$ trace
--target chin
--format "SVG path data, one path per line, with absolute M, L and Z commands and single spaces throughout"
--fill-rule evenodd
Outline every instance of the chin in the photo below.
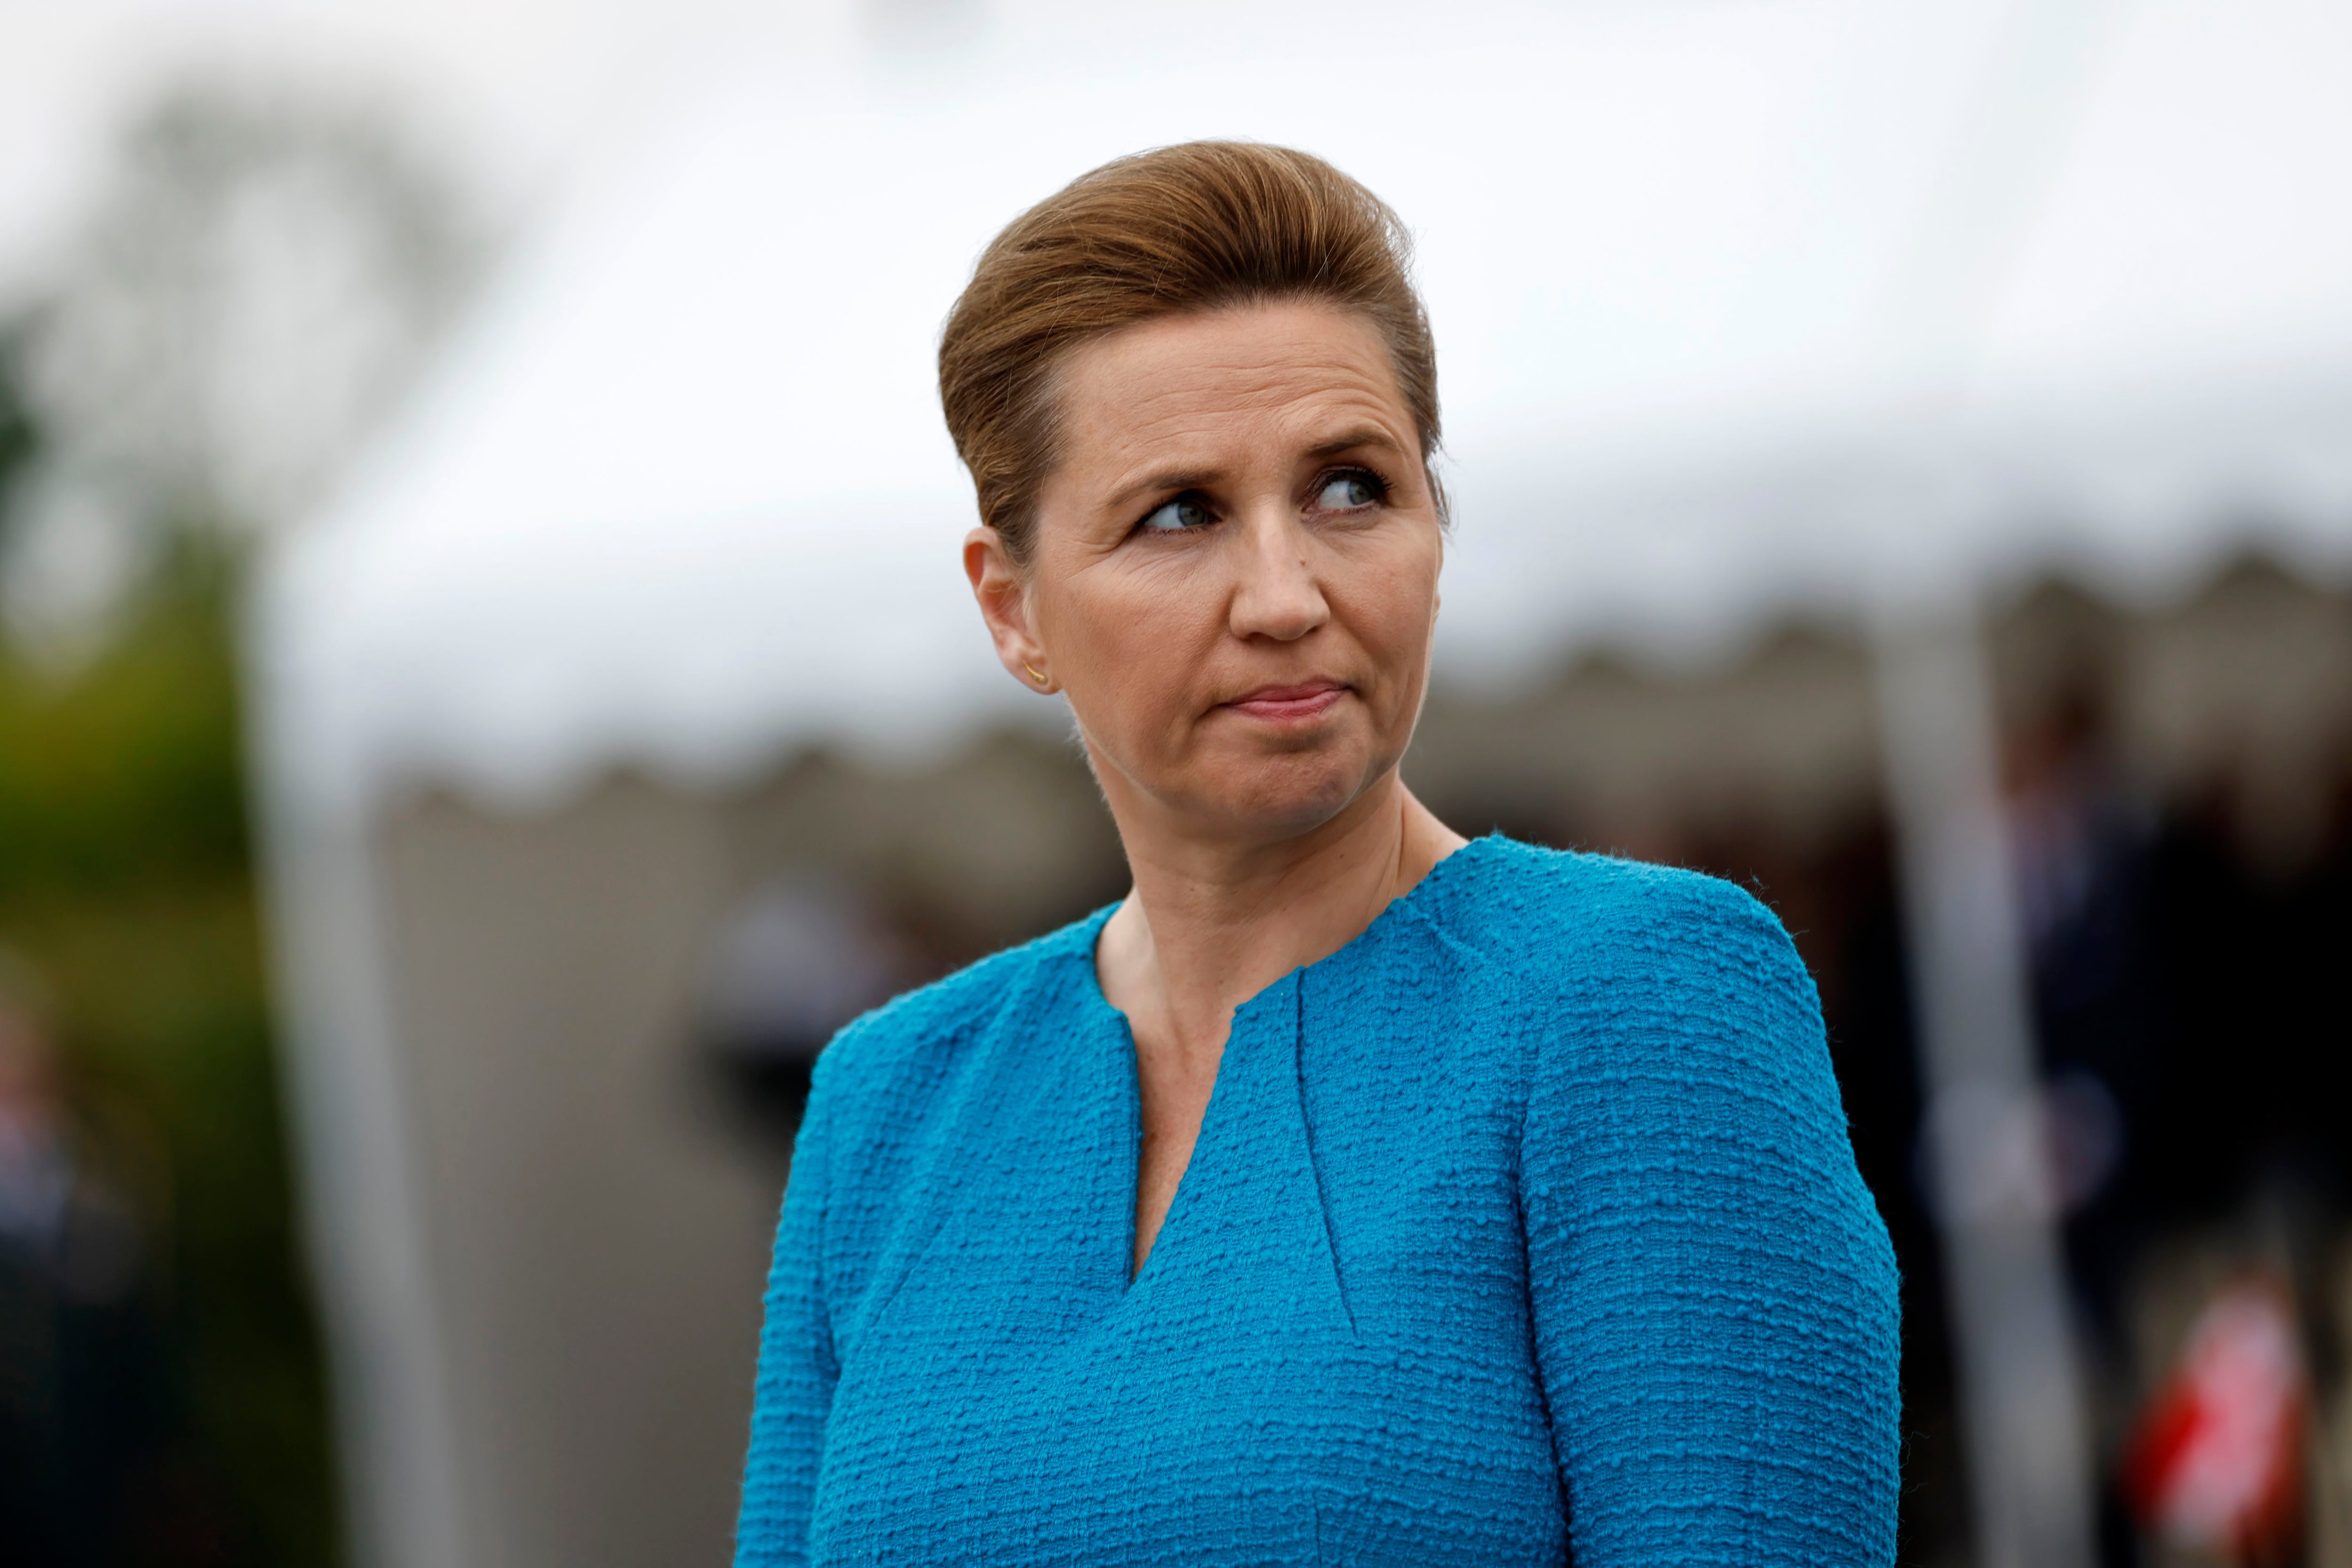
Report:
M 1221 770 L 1196 793 L 1210 816 L 1224 820 L 1239 837 L 1266 839 L 1293 838 L 1318 828 L 1348 807 L 1382 770 L 1369 766 L 1364 758 L 1307 752 L 1261 757 Z

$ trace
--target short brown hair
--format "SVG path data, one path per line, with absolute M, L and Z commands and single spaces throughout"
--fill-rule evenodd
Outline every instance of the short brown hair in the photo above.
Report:
M 1286 148 L 1235 142 L 1194 142 L 1124 157 L 1085 174 L 1015 219 L 986 248 L 946 323 L 938 358 L 941 399 L 950 432 L 975 482 L 982 521 L 997 531 L 1016 562 L 1027 557 L 1039 490 L 1057 460 L 1053 376 L 1066 353 L 1082 343 L 1153 318 L 1276 300 L 1318 300 L 1367 317 L 1382 334 L 1427 464 L 1441 439 L 1433 341 L 1410 275 L 1411 240 L 1396 214 L 1364 186 L 1318 157 Z

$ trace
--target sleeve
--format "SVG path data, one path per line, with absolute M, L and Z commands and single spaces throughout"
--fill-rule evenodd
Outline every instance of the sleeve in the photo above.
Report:
M 736 1535 L 736 1568 L 781 1568 L 807 1562 L 810 1519 L 826 1422 L 838 1371 L 826 1300 L 823 1247 L 828 1183 L 830 1104 L 822 1061 L 796 1140 L 766 1290 L 751 1436 Z
M 1886 1232 L 1853 1162 L 1813 986 L 1784 931 L 1768 910 L 1730 885 L 1690 877 L 1674 890 L 1667 913 L 1609 949 L 1591 972 L 1571 977 L 1570 1005 L 1538 1037 L 1521 1157 L 1534 1334 L 1579 1568 L 1664 1568 L 1667 1564 L 1883 1568 L 1893 1562 L 1898 1484 L 1899 1283 Z

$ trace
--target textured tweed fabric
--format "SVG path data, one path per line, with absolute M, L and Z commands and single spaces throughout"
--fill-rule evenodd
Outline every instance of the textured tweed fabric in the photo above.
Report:
M 1275 984 L 1238 1010 L 1193 1156 L 1144 1269 L 1129 1279 L 1140 1125 L 1130 1035 L 1099 990 L 1091 956 L 1103 913 L 904 997 L 847 1028 L 820 1060 L 777 1237 L 739 1531 L 738 1563 L 1371 1564 L 1880 1565 L 1892 1562 L 1897 1479 L 1897 1279 L 1884 1227 L 1854 1168 L 1811 983 L 1775 918 L 1731 885 L 1691 874 L 1486 838 L 1454 854 L 1345 949 Z

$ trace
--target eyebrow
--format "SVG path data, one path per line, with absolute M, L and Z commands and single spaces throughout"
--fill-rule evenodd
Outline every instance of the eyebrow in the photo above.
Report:
M 1335 457 L 1349 451 L 1370 447 L 1402 455 L 1402 449 L 1389 433 L 1376 426 L 1365 426 L 1353 428 L 1310 449 L 1307 456 L 1318 459 Z
M 1212 487 L 1221 476 L 1218 470 L 1205 469 L 1166 470 L 1121 488 L 1108 504 L 1115 508 L 1129 508 L 1149 494 L 1175 494 Z M 1368 447 L 1401 456 L 1403 450 L 1390 434 L 1374 425 L 1352 427 L 1315 446 L 1304 455 L 1318 461 Z
M 1115 509 L 1128 509 L 1150 494 L 1175 494 L 1206 488 L 1213 484 L 1218 476 L 1215 470 L 1200 469 L 1196 470 L 1174 470 L 1149 476 L 1121 489 L 1111 499 L 1108 504 Z

